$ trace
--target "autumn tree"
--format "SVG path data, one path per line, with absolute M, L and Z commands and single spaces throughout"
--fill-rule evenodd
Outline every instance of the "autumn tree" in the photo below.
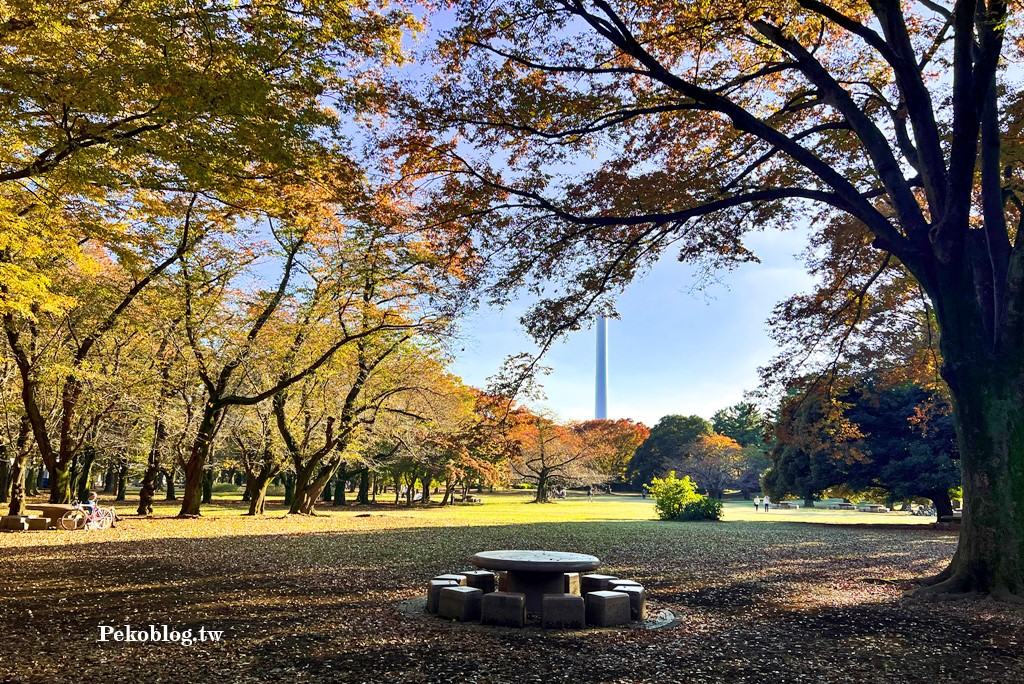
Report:
M 676 248 L 681 258 L 721 267 L 755 258 L 743 244 L 743 234 L 754 227 L 786 227 L 799 216 L 812 216 L 819 230 L 842 214 L 863 238 L 860 248 L 880 270 L 898 261 L 916 281 L 935 312 L 942 355 L 941 374 L 952 396 L 963 470 L 964 514 L 958 549 L 948 568 L 928 582 L 922 593 L 987 592 L 1000 597 L 1024 595 L 1024 400 L 1024 241 L 1021 237 L 1020 91 L 1015 82 L 1021 36 L 1003 0 L 843 4 L 809 0 L 769 4 L 543 0 L 539 1 L 461 2 L 456 25 L 439 45 L 438 54 L 451 63 L 420 116 L 426 130 L 445 130 L 445 136 L 421 135 L 421 143 L 433 145 L 445 170 L 446 216 L 479 233 L 490 250 L 505 248 L 493 282 L 503 293 L 520 284 L 556 279 L 563 285 L 527 318 L 528 328 L 540 337 L 578 326 L 667 249 Z M 840 327 L 857 319 L 855 303 L 849 315 L 832 322 Z M 874 284 L 870 276 L 852 298 L 855 302 Z M 472 211 L 463 210 L 466 193 L 473 198 Z
M 651 429 L 648 437 L 637 449 L 630 461 L 627 472 L 633 486 L 638 488 L 649 482 L 655 476 L 661 477 L 667 473 L 672 463 L 682 456 L 684 448 L 697 440 L 700 436 L 713 434 L 712 426 L 708 421 L 696 415 L 686 416 L 672 414 L 664 417 Z
M 284 5 L 169 2 L 124 3 L 104 0 L 90 3 L 16 1 L 0 10 L 1 67 L 6 76 L 0 88 L 0 139 L 0 311 L 6 340 L 19 370 L 24 406 L 37 448 L 51 475 L 51 499 L 67 501 L 70 465 L 85 440 L 75 431 L 90 358 L 150 284 L 171 268 L 189 246 L 190 231 L 181 227 L 183 210 L 175 212 L 177 226 L 160 226 L 169 213 L 154 208 L 156 203 L 193 205 L 198 195 L 236 207 L 273 196 L 266 183 L 292 177 L 329 158 L 344 166 L 339 143 L 342 118 L 377 109 L 386 96 L 372 67 L 401 61 L 400 37 L 415 24 L 404 11 L 383 12 L 366 5 L 338 8 L 307 7 L 296 13 Z M 93 302 L 107 308 L 90 316 L 92 328 L 79 330 L 59 382 L 60 407 L 50 421 L 41 405 L 40 358 L 32 352 L 32 329 L 42 317 L 72 314 L 77 301 L 54 288 L 68 268 L 88 267 L 92 251 L 114 259 L 127 278 L 118 295 Z M 130 224 L 148 220 L 148 232 Z
M 595 466 L 595 461 L 599 456 L 596 443 L 590 439 L 594 436 L 576 431 L 569 426 L 561 425 L 549 417 L 530 413 L 520 408 L 510 435 L 517 447 L 514 455 L 510 460 L 512 471 L 518 479 L 536 486 L 535 503 L 549 502 L 553 487 L 591 485 L 601 481 L 601 475 Z
M 705 490 L 710 498 L 721 499 L 726 489 L 735 485 L 740 475 L 742 464 L 742 449 L 737 441 L 724 435 L 713 434 L 699 436 L 695 441 L 683 447 L 682 459 L 673 462 L 673 469 L 691 478 L 699 489 Z
M 588 433 L 588 438 L 596 442 L 602 443 L 606 446 L 595 460 L 594 464 L 605 476 L 605 481 L 620 483 L 625 481 L 628 467 L 637 449 L 650 436 L 650 430 L 642 424 L 628 419 L 609 420 L 605 418 L 581 422 L 576 427 L 577 432 Z

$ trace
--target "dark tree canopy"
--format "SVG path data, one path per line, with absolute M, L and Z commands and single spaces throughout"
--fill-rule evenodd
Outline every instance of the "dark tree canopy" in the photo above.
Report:
M 880 390 L 866 381 L 838 398 L 839 415 L 821 396 L 794 395 L 781 413 L 780 440 L 772 454 L 772 467 L 764 477 L 766 491 L 776 499 L 791 494 L 810 500 L 818 498 L 825 489 L 841 486 L 850 490 L 882 490 L 894 501 L 920 497 L 932 499 L 940 513 L 950 511 L 949 490 L 960 483 L 954 424 L 948 403 L 937 393 L 908 383 Z
M 711 422 L 713 428 L 716 433 L 727 436 L 735 440 L 742 446 L 750 446 L 764 448 L 765 444 L 764 435 L 764 418 L 756 405 L 745 401 L 741 401 L 731 406 L 715 412 L 712 417 Z
M 700 436 L 713 434 L 711 424 L 699 416 L 668 415 L 663 417 L 650 431 L 650 435 L 635 452 L 627 470 L 627 479 L 636 489 L 650 482 L 652 477 L 663 477 L 669 470 L 672 462 L 684 456 L 684 448 L 697 440 Z

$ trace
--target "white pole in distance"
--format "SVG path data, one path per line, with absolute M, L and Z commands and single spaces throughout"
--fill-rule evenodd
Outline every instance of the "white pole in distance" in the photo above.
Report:
M 600 317 L 597 323 L 596 384 L 595 419 L 607 419 L 607 321 L 605 317 Z

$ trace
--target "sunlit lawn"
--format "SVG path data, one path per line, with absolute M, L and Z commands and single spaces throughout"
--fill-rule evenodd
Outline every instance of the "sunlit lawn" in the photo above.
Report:
M 567 498 L 544 504 L 531 504 L 534 493 L 514 490 L 478 494 L 483 503 L 438 507 L 442 495 L 435 495 L 431 505 L 408 507 L 402 502 L 395 506 L 393 493 L 378 496 L 374 512 L 382 514 L 391 513 L 407 520 L 413 518 L 428 526 L 453 524 L 484 525 L 499 521 L 506 523 L 519 523 L 573 521 L 636 521 L 657 519 L 652 500 L 635 494 L 598 495 L 592 500 L 578 492 L 570 492 Z M 740 521 L 802 522 L 828 524 L 928 524 L 934 522 L 934 517 L 913 516 L 908 513 L 894 512 L 884 514 L 810 508 L 791 510 L 774 508 L 768 512 L 754 510 L 753 501 L 727 500 L 724 504 L 723 521 Z M 247 514 L 247 505 L 242 502 L 240 494 L 216 494 L 213 503 L 204 507 L 204 515 L 213 517 Z M 349 516 L 359 508 L 353 505 L 350 494 L 349 505 L 339 508 L 323 502 L 317 509 L 319 516 Z M 154 516 L 172 516 L 178 513 L 178 503 L 160 500 L 156 503 Z M 280 497 L 269 497 L 267 517 L 283 516 L 286 510 Z M 133 506 L 126 505 L 118 509 L 128 513 L 133 513 Z
M 219 495 L 198 520 L 176 520 L 176 502 L 160 502 L 154 519 L 126 516 L 116 529 L 99 532 L 33 532 L 0 536 L 0 681 L 255 682 L 618 682 L 899 682 L 1024 682 L 1024 614 L 978 599 L 947 604 L 908 602 L 901 598 L 914 578 L 940 570 L 955 549 L 956 534 L 889 523 L 928 523 L 906 514 L 867 514 L 820 510 L 757 512 L 749 502 L 727 502 L 722 523 L 668 523 L 655 520 L 653 502 L 634 496 L 571 496 L 550 504 L 529 504 L 529 492 L 482 493 L 482 505 L 394 507 L 392 494 L 371 507 L 323 505 L 317 518 L 286 516 L 278 498 L 264 518 L 243 517 L 246 507 L 237 496 Z M 539 632 L 462 626 L 400 612 L 399 603 L 422 595 L 427 580 L 435 574 L 468 568 L 473 552 L 504 548 L 547 548 L 590 553 L 602 559 L 601 570 L 644 583 L 653 605 L 675 612 L 680 626 L 654 631 Z M 224 642 L 192 645 L 96 643 L 99 626 L 127 624 L 224 630 Z

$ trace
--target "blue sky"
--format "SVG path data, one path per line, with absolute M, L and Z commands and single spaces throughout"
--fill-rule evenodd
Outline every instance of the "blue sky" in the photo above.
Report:
M 677 262 L 669 252 L 653 270 L 634 282 L 616 304 L 621 319 L 609 321 L 609 418 L 634 418 L 652 426 L 661 416 L 672 413 L 696 414 L 709 418 L 714 411 L 743 399 L 743 391 L 757 388 L 757 369 L 777 352 L 764 324 L 776 303 L 811 286 L 811 280 L 797 256 L 806 248 L 807 231 L 753 233 L 747 243 L 763 261 L 759 264 L 747 264 L 721 276 L 721 282 L 703 291 L 692 290 L 697 281 L 695 269 Z M 517 321 L 530 302 L 524 298 L 505 310 L 484 309 L 462 321 L 464 342 L 458 346 L 453 371 L 470 384 L 481 386 L 496 372 L 506 356 L 535 349 Z M 541 362 L 553 371 L 541 380 L 547 399 L 543 404 L 568 421 L 594 417 L 595 331 L 583 330 L 558 343 Z

